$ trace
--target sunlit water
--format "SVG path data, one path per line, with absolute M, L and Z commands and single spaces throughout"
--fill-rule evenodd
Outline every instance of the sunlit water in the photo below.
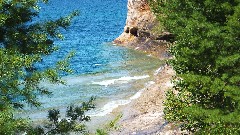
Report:
M 75 51 L 76 55 L 71 59 L 71 67 L 74 71 L 74 74 L 65 76 L 63 78 L 67 85 L 54 85 L 46 82 L 42 82 L 41 85 L 47 87 L 54 94 L 50 97 L 39 97 L 40 102 L 42 102 L 42 106 L 39 108 L 33 108 L 27 107 L 22 115 L 25 117 L 29 117 L 34 120 L 42 120 L 46 118 L 47 110 L 54 108 L 60 109 L 62 112 L 68 105 L 73 104 L 77 105 L 93 96 L 97 97 L 96 101 L 97 107 L 95 110 L 88 112 L 88 114 L 94 117 L 106 116 L 108 114 L 115 108 L 121 105 L 127 104 L 140 96 L 141 91 L 146 85 L 150 84 L 155 70 L 156 70 L 161 66 L 161 62 L 157 59 L 150 57 L 145 54 L 141 53 L 111 44 L 111 43 L 122 31 L 125 24 L 127 9 L 127 0 L 50 0 L 49 5 L 41 5 L 40 16 L 36 20 L 56 19 L 60 16 L 64 16 L 75 10 L 80 10 L 80 16 L 74 18 L 73 22 L 67 31 L 63 31 L 65 38 L 63 41 L 55 41 L 55 44 L 59 46 L 59 50 L 52 55 L 45 58 L 43 62 L 39 67 L 44 68 L 53 66 L 55 62 L 67 55 L 70 51 Z

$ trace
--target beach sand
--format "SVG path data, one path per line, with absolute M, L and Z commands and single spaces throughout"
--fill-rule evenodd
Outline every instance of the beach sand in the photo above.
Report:
M 175 73 L 171 66 L 166 64 L 158 69 L 154 76 L 154 83 L 146 87 L 143 91 L 139 98 L 132 100 L 132 102 L 126 105 L 119 107 L 112 112 L 118 114 L 122 114 L 122 117 L 117 124 L 118 129 L 110 132 L 111 135 L 172 135 L 181 134 L 179 128 L 168 122 L 164 119 L 164 115 L 163 111 L 164 107 L 163 103 L 165 98 L 165 94 L 167 90 L 171 89 L 173 85 L 171 81 L 175 74 Z M 167 44 L 163 43 L 162 45 L 151 44 L 147 47 L 142 43 L 126 45 L 126 47 L 141 51 L 146 53 L 151 56 L 159 58 L 161 60 L 167 60 L 172 58 L 168 55 L 167 48 L 168 50 Z
M 164 120 L 164 116 L 163 109 L 164 109 L 163 102 L 165 98 L 165 92 L 173 86 L 171 82 L 171 79 L 175 74 L 174 70 L 169 66 L 165 65 L 159 73 L 155 75 L 155 79 L 154 81 L 155 83 L 146 87 L 142 93 L 140 97 L 134 100 L 129 104 L 120 107 L 113 111 L 117 112 L 121 112 L 123 116 L 122 117 L 118 124 L 119 127 L 118 130 L 112 132 L 109 134 L 124 135 L 138 135 L 161 134 L 165 135 L 166 134 L 178 134 L 178 128 L 176 128 L 172 125 L 168 123 Z

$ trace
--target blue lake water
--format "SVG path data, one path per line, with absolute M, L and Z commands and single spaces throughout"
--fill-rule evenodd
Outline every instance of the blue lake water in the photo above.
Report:
M 40 15 L 38 20 L 54 19 L 68 14 L 75 10 L 80 10 L 80 15 L 74 18 L 72 25 L 67 30 L 62 32 L 65 37 L 64 41 L 55 41 L 55 44 L 59 46 L 59 50 L 52 55 L 45 58 L 43 61 L 42 67 L 52 66 L 55 62 L 67 55 L 70 51 L 75 51 L 76 55 L 71 59 L 71 67 L 74 71 L 74 74 L 64 76 L 63 79 L 66 83 L 66 85 L 58 85 L 50 84 L 46 82 L 42 82 L 41 85 L 47 87 L 54 94 L 50 97 L 39 97 L 39 99 L 42 103 L 42 107 L 38 108 L 26 108 L 27 112 L 24 113 L 24 115 L 36 120 L 46 118 L 46 113 L 49 108 L 57 108 L 61 110 L 71 104 L 79 104 L 93 96 L 97 96 L 97 108 L 88 114 L 92 116 L 103 116 L 109 113 L 119 105 L 127 104 L 132 100 L 138 97 L 144 87 L 151 82 L 155 70 L 157 70 L 161 65 L 161 61 L 155 58 L 150 57 L 145 54 L 114 45 L 111 42 L 122 33 L 124 27 L 127 14 L 127 0 L 50 0 L 48 5 L 41 5 Z

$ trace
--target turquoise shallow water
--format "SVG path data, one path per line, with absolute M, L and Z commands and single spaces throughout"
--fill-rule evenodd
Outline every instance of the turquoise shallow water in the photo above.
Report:
M 109 114 L 112 110 L 120 105 L 128 104 L 132 100 L 138 97 L 144 87 L 152 83 L 154 72 L 161 66 L 162 62 L 155 58 L 150 57 L 145 54 L 117 46 L 113 46 L 112 44 L 105 44 L 109 51 L 118 51 L 122 49 L 126 52 L 122 56 L 122 60 L 113 62 L 108 64 L 109 70 L 100 72 L 81 74 L 77 74 L 65 76 L 63 78 L 67 85 L 61 85 L 51 84 L 47 82 L 42 82 L 40 86 L 44 86 L 53 92 L 53 95 L 50 97 L 43 96 L 38 98 L 42 103 L 42 107 L 38 108 L 26 108 L 26 110 L 32 110 L 24 112 L 24 115 L 29 117 L 35 120 L 41 120 L 45 118 L 47 114 L 47 110 L 53 108 L 57 108 L 63 111 L 68 105 L 73 104 L 79 104 L 83 101 L 85 101 L 92 96 L 96 96 L 97 97 L 96 101 L 97 107 L 96 109 L 89 112 L 88 114 L 92 116 L 103 116 Z M 112 53 L 112 57 L 117 57 L 118 53 Z M 101 66 L 100 64 L 95 66 Z
M 49 97 L 38 97 L 42 105 L 40 108 L 35 108 L 27 107 L 21 114 L 22 116 L 31 118 L 34 120 L 41 120 L 46 118 L 47 110 L 54 108 L 58 108 L 63 112 L 65 107 L 73 103 L 77 105 L 93 96 L 97 96 L 97 108 L 87 113 L 92 116 L 104 116 L 110 113 L 115 108 L 120 105 L 123 105 L 138 97 L 144 87 L 150 83 L 151 83 L 154 72 L 161 66 L 161 61 L 155 58 L 150 57 L 145 54 L 141 53 L 122 47 L 113 45 L 111 43 L 123 30 L 125 24 L 127 9 L 126 10 L 127 0 L 66 0 L 50 0 L 48 5 L 41 5 L 40 16 L 35 20 L 45 20 L 50 18 L 52 19 L 69 14 L 73 10 L 80 10 L 80 16 L 76 17 L 68 30 L 63 32 L 65 39 L 62 41 L 55 41 L 55 44 L 59 46 L 59 51 L 53 53 L 53 55 L 46 57 L 40 65 L 39 63 L 39 68 L 45 68 L 54 65 L 55 62 L 62 58 L 70 52 L 75 50 L 76 54 L 71 61 L 71 67 L 74 71 L 74 74 L 63 76 L 63 79 L 66 83 L 66 85 L 54 85 L 47 82 L 42 82 L 40 85 L 47 87 L 54 94 Z

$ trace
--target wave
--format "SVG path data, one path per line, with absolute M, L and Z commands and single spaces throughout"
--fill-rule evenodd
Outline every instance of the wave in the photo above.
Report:
M 88 112 L 87 115 L 92 117 L 95 116 L 104 116 L 110 113 L 116 108 L 119 106 L 124 105 L 125 105 L 131 102 L 131 100 L 118 100 L 114 101 L 111 101 L 106 104 L 101 108 L 94 110 L 94 112 Z
M 130 100 L 132 100 L 136 99 L 140 97 L 144 90 L 145 89 L 142 89 L 139 91 L 131 97 L 130 96 Z
M 123 105 L 129 104 L 132 100 L 139 98 L 144 90 L 143 88 L 142 90 L 141 90 L 127 100 L 119 100 L 111 101 L 106 104 L 101 108 L 88 112 L 87 115 L 92 117 L 103 116 L 104 116 L 110 113 L 115 109 L 120 106 Z
M 96 66 L 101 66 L 103 64 L 93 64 Z
M 127 83 L 132 80 L 136 80 L 143 79 L 150 77 L 149 75 L 145 75 L 143 76 L 132 76 L 134 77 L 129 76 L 123 77 L 117 79 L 103 80 L 105 81 L 96 82 L 92 82 L 92 84 L 94 84 L 106 86 L 117 83 L 122 83 L 120 84 L 125 83 Z
M 110 113 L 115 109 L 120 106 L 123 105 L 129 104 L 131 101 L 136 99 L 140 97 L 143 92 L 144 92 L 145 88 L 140 90 L 132 96 L 127 100 L 119 100 L 111 101 L 106 104 L 101 108 L 95 110 L 91 112 L 88 112 L 87 115 L 90 116 L 104 116 Z M 148 87 L 156 82 L 150 81 L 147 84 L 146 82 L 146 87 Z
M 165 67 L 166 66 L 162 66 L 158 68 L 154 73 L 154 75 L 157 75 L 162 72 L 162 71 Z
M 142 89 L 140 90 L 135 94 L 131 97 L 130 96 L 130 100 L 132 100 L 136 99 L 140 97 L 144 90 L 145 89 Z M 153 81 L 148 81 L 150 82 L 146 83 L 146 87 L 148 87 L 153 84 L 155 84 L 155 82 Z

